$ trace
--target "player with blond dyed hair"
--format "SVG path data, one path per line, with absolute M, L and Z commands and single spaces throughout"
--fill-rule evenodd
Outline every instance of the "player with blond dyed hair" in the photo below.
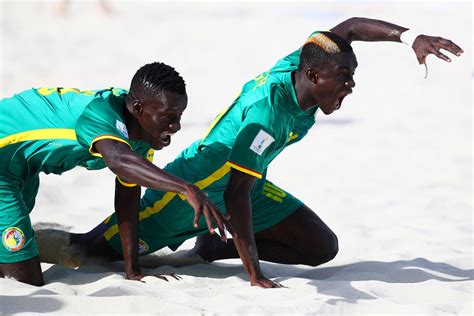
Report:
M 401 37 L 411 45 L 420 63 L 424 63 L 427 55 L 433 54 L 444 60 L 451 61 L 438 50 L 445 49 L 458 56 L 464 51 L 450 41 L 442 38 L 415 34 L 412 41 L 404 38 L 412 32 L 403 27 L 382 21 L 362 18 L 352 18 L 337 25 L 328 32 L 314 32 L 302 47 L 277 62 L 274 67 L 244 85 L 240 94 L 230 107 L 218 116 L 205 137 L 196 141 L 163 169 L 194 184 L 206 192 L 222 210 L 226 210 L 236 234 L 227 244 L 206 233 L 204 224 L 196 230 L 191 225 L 192 213 L 184 197 L 179 194 L 148 189 L 141 200 L 140 221 L 140 242 L 142 254 L 147 254 L 167 246 L 174 250 L 186 239 L 200 234 L 192 251 L 208 261 L 220 259 L 240 257 L 249 276 L 251 285 L 267 288 L 282 286 L 264 277 L 258 259 L 287 264 L 304 264 L 316 266 L 334 258 L 338 251 L 338 240 L 335 233 L 304 203 L 267 179 L 267 167 L 283 149 L 301 140 L 315 123 L 315 114 L 320 111 L 327 115 L 340 108 L 345 97 L 351 93 L 355 85 L 354 72 L 357 66 L 357 60 L 350 43 L 354 41 L 386 41 L 401 42 Z M 71 244 L 81 247 L 89 254 L 103 256 L 110 260 L 122 259 L 122 254 L 115 216 L 113 215 L 89 233 L 71 235 Z

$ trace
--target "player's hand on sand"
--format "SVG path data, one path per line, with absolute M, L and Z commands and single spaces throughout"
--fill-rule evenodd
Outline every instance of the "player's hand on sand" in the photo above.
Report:
M 227 240 L 225 232 L 226 228 L 232 236 L 236 236 L 229 221 L 230 215 L 223 215 L 219 209 L 200 189 L 195 186 L 190 186 L 187 195 L 188 203 L 193 207 L 195 211 L 195 215 L 193 223 L 195 228 L 199 227 L 198 226 L 198 222 L 199 218 L 203 215 L 205 219 L 210 233 L 215 235 L 215 230 L 213 227 L 213 221 L 216 223 L 219 230 L 219 233 L 222 241 L 227 242 Z
M 279 283 L 271 281 L 271 280 L 265 278 L 261 278 L 253 281 L 251 281 L 251 286 L 257 286 L 263 288 L 286 288 L 286 287 Z
M 457 45 L 450 40 L 439 37 L 435 37 L 424 35 L 420 35 L 416 37 L 416 38 L 412 46 L 418 60 L 419 64 L 426 64 L 426 57 L 431 54 L 435 55 L 439 58 L 448 62 L 451 62 L 451 59 L 447 56 L 440 52 L 441 49 L 448 51 L 456 56 L 460 56 L 464 51 Z

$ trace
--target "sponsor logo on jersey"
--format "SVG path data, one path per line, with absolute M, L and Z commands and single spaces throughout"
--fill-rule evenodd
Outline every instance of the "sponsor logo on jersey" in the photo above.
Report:
M 10 227 L 5 230 L 2 235 L 2 240 L 4 247 L 10 251 L 15 252 L 23 248 L 23 247 L 25 243 L 25 236 L 21 229 L 16 227 Z

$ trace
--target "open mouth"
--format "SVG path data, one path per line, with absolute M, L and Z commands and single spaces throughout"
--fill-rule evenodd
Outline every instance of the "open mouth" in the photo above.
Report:
M 162 142 L 163 146 L 168 146 L 170 144 L 171 140 L 171 134 L 167 133 L 163 133 L 160 137 L 160 141 Z
M 340 108 L 342 104 L 342 102 L 346 95 L 344 95 L 336 99 L 335 108 L 335 110 L 341 109 Z

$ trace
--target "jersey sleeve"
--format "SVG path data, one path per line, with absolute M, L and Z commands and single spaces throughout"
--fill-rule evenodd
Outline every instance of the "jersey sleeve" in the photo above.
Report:
M 278 125 L 271 111 L 263 111 L 261 106 L 249 110 L 246 114 L 242 124 L 237 134 L 227 161 L 227 165 L 242 172 L 246 173 L 258 178 L 262 178 L 262 175 L 270 160 L 271 153 L 280 146 L 281 140 L 279 136 L 281 134 L 278 130 Z
M 92 156 L 102 157 L 94 146 L 97 141 L 105 139 L 112 139 L 126 144 L 131 148 L 127 130 L 122 118 L 117 115 L 111 108 L 112 105 L 105 99 L 95 99 L 87 106 L 77 121 L 75 129 L 77 140 L 79 144 L 87 148 Z

